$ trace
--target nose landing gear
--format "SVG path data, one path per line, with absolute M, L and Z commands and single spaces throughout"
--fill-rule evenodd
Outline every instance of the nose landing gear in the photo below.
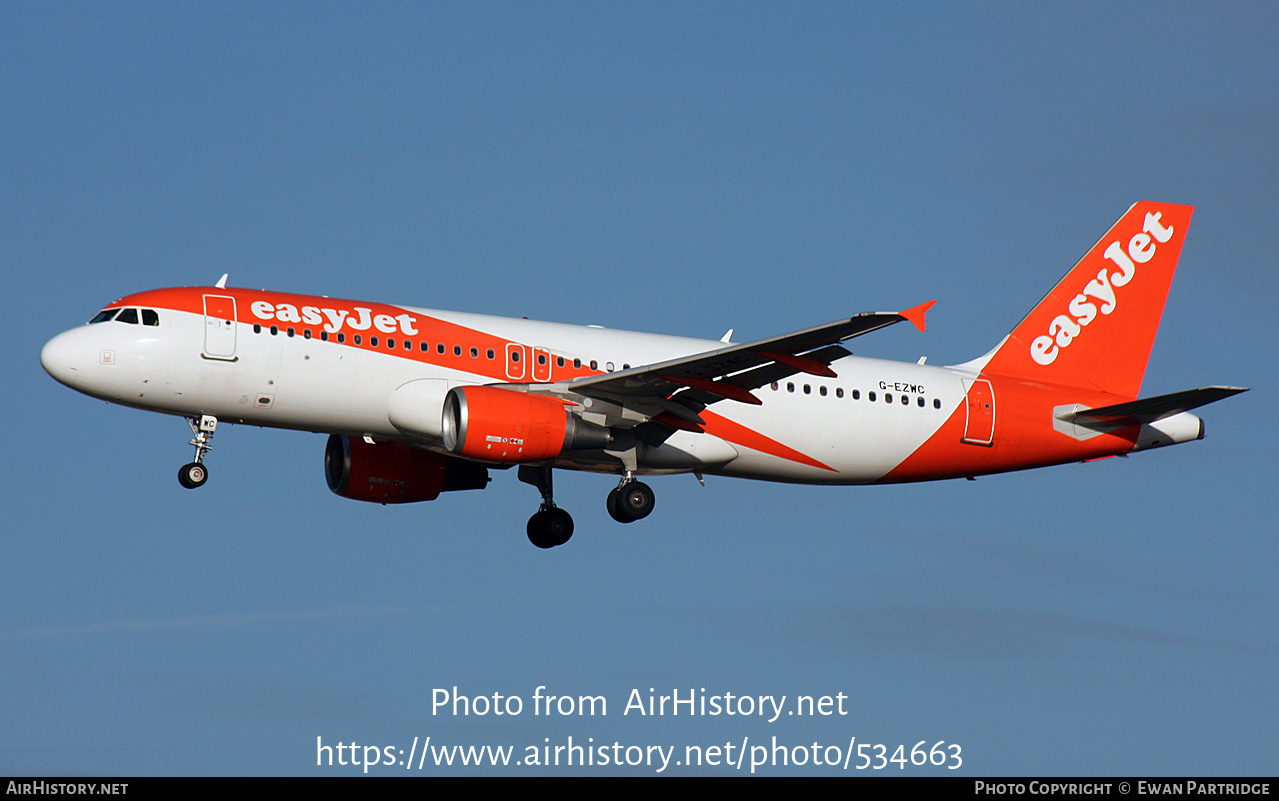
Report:
M 184 488 L 193 489 L 200 487 L 208 480 L 208 470 L 203 464 L 204 455 L 212 448 L 209 442 L 215 433 L 217 424 L 217 418 L 211 415 L 203 415 L 198 421 L 194 418 L 186 418 L 195 436 L 189 443 L 196 448 L 194 461 L 181 467 L 178 473 L 178 481 Z

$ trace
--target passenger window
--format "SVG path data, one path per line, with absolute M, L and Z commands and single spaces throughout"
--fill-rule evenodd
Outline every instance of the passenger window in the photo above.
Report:
M 138 324 L 138 318 L 137 309 L 131 308 L 126 308 L 121 311 L 119 315 L 115 319 L 115 321 L 130 324 Z
M 141 312 L 143 325 L 152 326 L 159 326 L 159 315 L 155 310 L 149 309 L 142 309 Z
M 90 322 L 90 324 L 99 323 L 109 321 L 116 316 L 120 309 L 110 309 L 99 312 Z

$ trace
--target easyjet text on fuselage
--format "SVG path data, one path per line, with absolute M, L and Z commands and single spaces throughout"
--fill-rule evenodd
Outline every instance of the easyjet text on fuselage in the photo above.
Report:
M 372 328 L 387 334 L 399 332 L 407 336 L 414 336 L 419 334 L 416 324 L 418 318 L 406 313 L 395 315 L 381 313 L 375 314 L 372 308 L 356 306 L 350 309 L 337 309 L 307 305 L 299 307 L 290 303 L 273 303 L 263 300 L 251 303 L 251 309 L 255 317 L 264 321 L 275 321 L 283 323 L 302 323 L 318 326 L 323 324 L 323 330 L 336 334 L 345 327 L 357 331 L 366 331 Z

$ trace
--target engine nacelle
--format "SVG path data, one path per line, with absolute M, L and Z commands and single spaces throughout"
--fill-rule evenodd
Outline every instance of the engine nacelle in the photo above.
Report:
M 451 382 L 443 379 L 417 379 L 403 384 L 394 391 L 388 400 L 388 420 L 400 431 L 411 436 L 437 441 L 442 435 L 441 426 L 443 403 Z
M 609 429 L 582 420 L 571 414 L 562 402 L 543 396 L 489 386 L 465 386 L 452 388 L 445 398 L 442 424 L 444 445 L 452 453 L 470 458 L 509 464 L 533 462 L 555 458 L 567 450 L 604 448 L 610 441 Z
M 380 441 L 370 444 L 362 438 L 331 435 L 326 446 L 325 459 L 325 475 L 329 488 L 335 493 L 346 498 L 385 504 L 434 500 L 441 492 L 484 488 L 489 481 L 487 467 L 393 441 Z

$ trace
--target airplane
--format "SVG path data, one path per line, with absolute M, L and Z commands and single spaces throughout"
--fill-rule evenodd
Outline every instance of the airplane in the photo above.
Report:
M 984 356 L 949 367 L 852 356 L 847 341 L 905 320 L 923 332 L 930 301 L 899 312 L 870 312 L 748 343 L 707 340 L 228 287 L 225 274 L 214 286 L 149 290 L 111 302 L 86 324 L 54 336 L 41 351 L 42 366 L 56 380 L 93 398 L 188 419 L 196 455 L 178 471 L 182 487 L 197 489 L 209 478 L 204 459 L 219 423 L 228 422 L 326 433 L 325 474 L 329 489 L 345 498 L 385 504 L 434 500 L 442 492 L 483 489 L 492 469 L 517 467 L 518 479 L 539 489 L 543 502 L 525 526 L 529 540 L 542 549 L 565 544 L 573 534 L 573 518 L 553 502 L 553 468 L 619 475 L 619 482 L 606 496 L 606 511 L 621 524 L 649 516 L 656 496 L 637 476 L 684 473 L 810 484 L 850 485 L 954 479 L 1111 457 L 1203 438 L 1203 422 L 1189 410 L 1247 390 L 1219 385 L 1139 399 L 1140 386 L 1194 207 L 1144 201 L 1134 204 L 1004 339 Z

